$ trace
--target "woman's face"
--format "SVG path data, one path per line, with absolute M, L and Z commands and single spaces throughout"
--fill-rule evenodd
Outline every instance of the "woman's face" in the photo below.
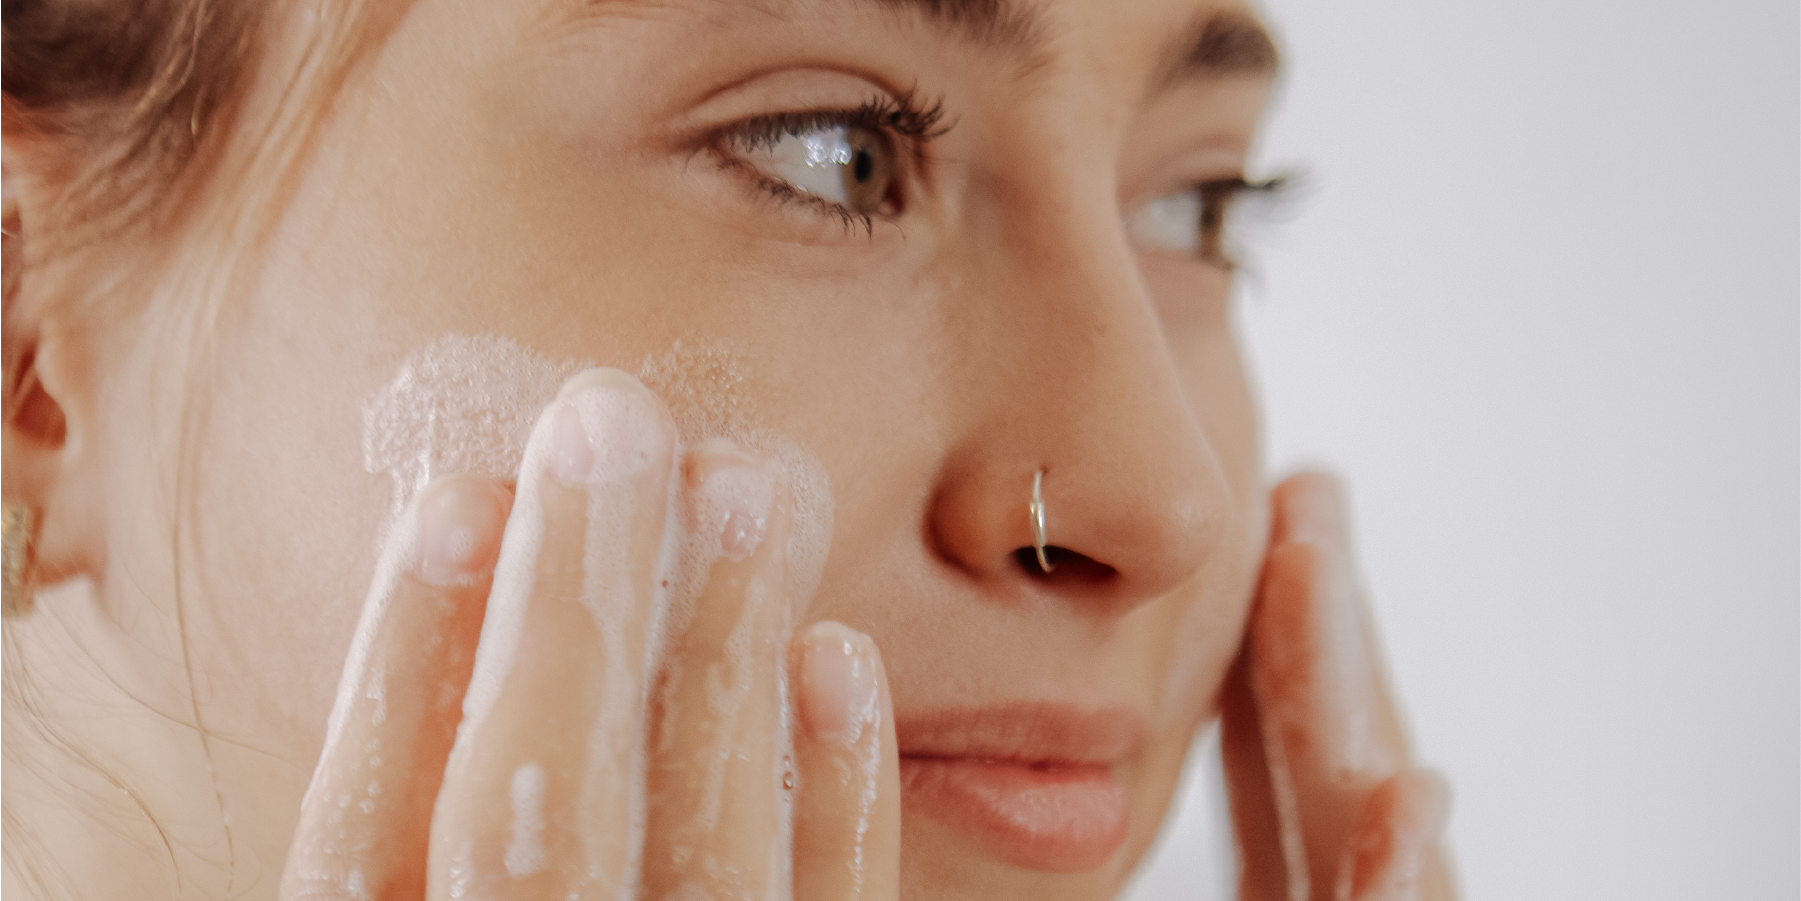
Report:
M 1000 822 L 1011 808 L 905 794 L 905 891 L 909 897 L 1106 897 L 1116 890 L 1158 829 L 1194 727 L 1206 718 L 1242 631 L 1266 523 L 1254 418 L 1228 304 L 1229 271 L 1193 186 L 1241 177 L 1274 62 L 1251 14 L 1236 0 L 1059 1 L 824 0 L 482 3 L 418 0 L 340 95 L 283 210 L 251 298 L 222 317 L 214 392 L 198 447 L 196 531 L 210 678 L 237 686 L 211 701 L 214 732 L 255 736 L 293 769 L 258 790 L 296 799 L 312 766 L 385 518 L 406 474 L 377 460 L 504 458 L 501 426 L 378 433 L 391 418 L 430 421 L 444 409 L 502 409 L 582 361 L 637 372 L 670 403 L 688 439 L 721 434 L 783 452 L 815 490 L 819 587 L 795 621 L 839 620 L 874 637 L 890 676 L 904 771 L 958 741 L 983 754 L 1042 762 L 1103 757 L 1127 797 L 1124 841 L 1073 839 Z M 1027 502 L 1040 471 L 1055 571 L 1043 574 L 1032 559 Z M 407 360 L 454 373 L 414 391 L 391 391 Z

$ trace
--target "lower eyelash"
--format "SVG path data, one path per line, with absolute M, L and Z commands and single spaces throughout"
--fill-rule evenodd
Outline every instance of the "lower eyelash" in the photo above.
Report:
M 722 165 L 747 174 L 765 196 L 783 205 L 798 205 L 839 220 L 848 234 L 860 229 L 869 237 L 873 237 L 873 217 L 858 213 L 842 205 L 801 190 L 786 182 L 768 175 L 744 160 L 722 152 L 718 156 Z

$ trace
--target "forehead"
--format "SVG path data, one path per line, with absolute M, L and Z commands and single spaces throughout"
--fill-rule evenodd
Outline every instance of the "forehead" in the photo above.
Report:
M 714 5 L 720 13 L 750 10 L 774 20 L 866 20 L 871 25 L 926 32 L 984 53 L 1013 58 L 1029 71 L 1048 64 L 1060 50 L 1082 44 L 1108 45 L 1154 63 L 1160 87 L 1188 80 L 1242 75 L 1272 77 L 1278 68 L 1279 53 L 1260 17 L 1243 0 L 720 0 Z M 553 0 L 557 7 L 579 18 L 634 13 L 664 4 L 656 0 Z

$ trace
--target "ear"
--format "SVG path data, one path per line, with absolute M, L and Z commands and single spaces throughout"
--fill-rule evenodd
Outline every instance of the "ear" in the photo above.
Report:
M 99 516 L 102 485 L 95 446 L 96 404 L 84 336 L 69 297 L 59 297 L 33 242 L 46 246 L 41 229 L 66 180 L 51 141 L 32 129 L 7 98 L 0 161 L 0 239 L 3 243 L 4 303 L 0 334 L 0 354 L 4 361 L 4 440 L 0 487 L 6 502 L 27 505 L 38 515 L 32 581 L 43 584 L 86 573 L 96 575 L 104 546 L 104 530 Z

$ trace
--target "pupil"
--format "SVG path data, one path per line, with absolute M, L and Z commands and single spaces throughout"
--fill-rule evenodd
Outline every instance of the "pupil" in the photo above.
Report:
M 866 151 L 860 150 L 855 153 L 853 160 L 853 173 L 857 182 L 867 182 L 873 171 L 873 157 Z

